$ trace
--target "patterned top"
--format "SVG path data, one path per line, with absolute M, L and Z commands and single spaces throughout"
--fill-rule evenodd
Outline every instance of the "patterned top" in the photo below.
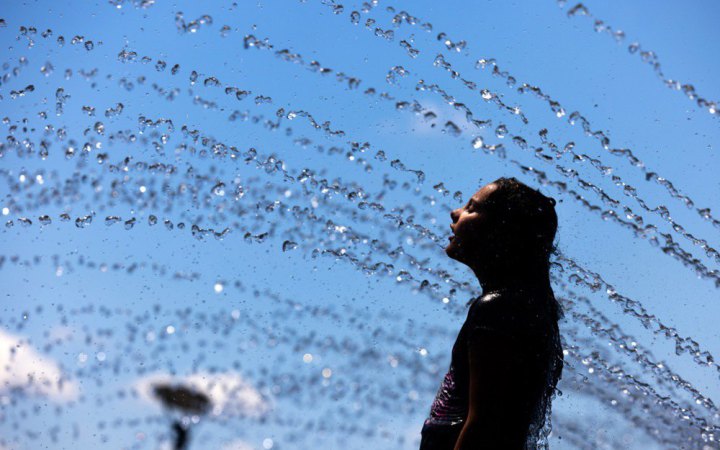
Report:
M 546 380 L 549 355 L 547 338 L 549 326 L 547 319 L 540 311 L 529 293 L 517 289 L 492 291 L 472 300 L 466 320 L 459 332 L 453 348 L 450 366 L 442 382 L 430 409 L 429 417 L 425 421 L 423 429 L 423 441 L 437 440 L 433 434 L 446 436 L 449 448 L 459 434 L 466 419 L 469 407 L 469 378 L 468 345 L 473 335 L 479 331 L 499 334 L 512 350 L 511 360 L 518 370 L 526 374 L 532 374 L 534 390 L 517 394 L 533 398 Z

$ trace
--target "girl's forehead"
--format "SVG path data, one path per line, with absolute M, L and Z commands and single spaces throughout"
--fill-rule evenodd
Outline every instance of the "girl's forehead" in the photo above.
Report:
M 477 191 L 472 197 L 476 201 L 482 201 L 486 199 L 498 188 L 498 185 L 494 183 L 490 183 Z

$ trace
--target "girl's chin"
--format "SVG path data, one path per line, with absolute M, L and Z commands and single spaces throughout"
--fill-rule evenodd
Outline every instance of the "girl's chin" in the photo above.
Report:
M 455 259 L 458 252 L 457 250 L 458 250 L 455 244 L 451 241 L 445 248 L 445 253 L 451 258 Z

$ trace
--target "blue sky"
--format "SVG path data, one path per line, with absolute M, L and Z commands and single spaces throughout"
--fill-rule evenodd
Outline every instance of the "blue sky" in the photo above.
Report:
M 476 279 L 418 230 L 431 230 L 443 243 L 449 233 L 449 213 L 482 185 L 501 176 L 515 176 L 559 200 L 559 249 L 572 258 L 712 354 L 720 351 L 714 318 L 718 313 L 716 286 L 627 229 L 600 217 L 554 185 L 542 186 L 515 163 L 536 168 L 606 210 L 599 196 L 556 168 L 569 168 L 668 234 L 703 265 L 715 271 L 719 263 L 636 202 L 587 162 L 572 161 L 567 152 L 551 164 L 533 156 L 532 148 L 541 147 L 540 130 L 561 149 L 573 141 L 575 152 L 598 159 L 652 207 L 666 205 L 674 222 L 716 247 L 718 230 L 623 158 L 611 154 L 567 118 L 575 110 L 611 139 L 610 148 L 630 148 L 649 170 L 669 180 L 699 208 L 718 205 L 717 116 L 702 110 L 680 92 L 669 90 L 628 46 L 635 41 L 657 53 L 665 75 L 692 85 L 709 100 L 720 98 L 713 76 L 719 69 L 714 21 L 719 7 L 711 2 L 613 5 L 585 2 L 593 17 L 566 17 L 573 4 L 484 2 L 469 6 L 463 2 L 382 2 L 353 25 L 349 15 L 362 5 L 347 3 L 339 15 L 322 2 L 159 3 L 143 9 L 132 4 L 27 2 L 4 9 L 0 32 L 8 74 L 23 56 L 29 62 L 0 86 L 4 134 L 39 145 L 43 138 L 51 143 L 49 157 L 20 156 L 6 138 L 0 206 L 15 226 L 2 229 L 4 264 L 1 270 L 3 343 L 22 340 L 29 369 L 19 364 L 3 378 L 15 380 L 30 369 L 63 372 L 77 395 L 71 401 L 51 388 L 34 390 L 22 384 L 0 394 L 0 448 L 156 448 L 167 441 L 167 416 L 150 401 L 127 393 L 152 374 L 226 376 L 245 381 L 271 406 L 264 419 L 225 411 L 196 425 L 195 440 L 213 448 L 274 448 L 337 447 L 416 448 L 420 428 L 448 364 L 450 348 L 463 319 L 465 301 L 480 293 Z M 654 405 L 653 418 L 632 422 L 638 407 L 621 392 L 628 385 L 607 383 L 589 355 L 595 354 L 684 406 L 693 402 L 683 390 L 668 386 L 651 370 L 612 348 L 605 336 L 569 315 L 563 324 L 567 342 L 580 348 L 560 386 L 564 394 L 555 401 L 556 428 L 551 439 L 552 448 L 574 448 L 573 437 L 588 435 L 596 447 L 663 448 L 644 433 L 641 425 L 669 429 L 659 421 L 670 410 Z M 638 343 L 709 398 L 718 400 L 717 371 L 674 353 L 674 342 L 648 330 L 599 291 L 572 287 Z M 282 160 L 289 174 L 312 169 L 315 179 L 357 186 L 387 211 L 359 210 L 358 200 L 283 177 L 237 159 L 200 155 L 203 143 L 182 134 L 184 125 L 245 152 L 250 148 Z M 437 85 L 491 126 L 478 129 L 436 92 L 416 90 L 420 82 Z M 367 275 L 347 258 L 312 254 L 316 248 L 368 258 L 359 265 L 393 264 L 392 273 Z M 40 195 L 43 188 L 76 176 L 78 194 L 48 201 Z M 559 119 L 542 100 L 516 90 L 524 81 L 560 102 L 568 113 Z M 519 81 L 514 88 L 474 64 L 489 57 Z M 482 99 L 480 89 L 487 89 L 528 117 L 528 123 Z M 190 226 L 232 230 L 223 240 L 193 238 Z M 469 288 L 451 295 L 450 285 L 421 268 L 442 269 Z M 389 5 L 418 17 L 421 24 L 393 26 Z M 433 62 L 440 53 L 464 79 L 478 83 L 473 91 Z M 622 43 L 592 29 L 596 18 L 627 34 Z M 205 15 L 212 17 L 193 32 L 180 32 L 175 24 L 180 11 L 186 23 Z M 287 112 L 304 110 L 342 136 L 314 128 L 306 117 L 287 118 Z M 505 144 L 507 159 L 472 147 L 477 136 L 487 145 Z M 164 175 L 133 165 L 137 162 L 173 164 L 176 172 Z M 416 100 L 436 119 L 397 108 L 396 102 Z M 266 288 L 307 308 L 301 310 L 252 291 Z M 174 126 L 138 127 L 139 117 L 172 119 Z M 274 54 L 283 48 L 302 56 L 305 65 L 284 61 Z M 243 48 L 248 34 L 275 46 L 271 49 Z M 296 218 L 281 206 L 308 208 L 319 217 Z M 437 36 L 442 31 L 452 42 L 467 41 L 463 51 L 449 50 Z M 49 123 L 68 132 L 64 142 L 42 131 Z M 394 226 L 387 213 L 411 219 L 419 228 Z M 335 79 L 337 71 L 362 80 L 357 89 Z M 227 86 L 252 92 L 243 101 L 224 93 Z M 57 88 L 69 95 L 61 115 L 56 115 Z M 390 84 L 387 73 L 400 65 L 409 73 Z M 110 138 L 121 129 L 137 136 L 133 143 Z M 75 227 L 75 218 L 95 214 L 88 228 Z M 18 29 L 36 26 L 32 47 Z M 399 45 L 404 39 L 421 53 L 414 59 Z M 117 60 L 122 50 L 139 54 L 134 63 Z M 394 30 L 393 41 L 375 35 L 375 27 Z M 334 72 L 324 75 L 308 69 L 312 60 Z M 350 424 L 377 432 L 371 438 L 345 427 Z M 282 107 L 280 127 L 272 131 L 262 122 L 276 119 Z M 672 422 L 694 439 L 696 429 L 679 421 Z M 105 118 L 104 111 L 121 102 L 121 114 Z M 127 155 L 133 158 L 127 170 L 112 171 Z M 15 99 L 11 93 L 32 84 L 35 90 Z M 512 136 L 523 136 L 530 149 L 513 145 Z M 417 291 L 426 276 L 437 289 Z M 398 159 L 406 169 L 423 171 L 425 179 L 399 169 Z M 106 216 L 120 216 L 123 222 L 105 226 Z M 456 138 L 446 128 L 449 120 L 461 130 Z M 51 215 L 53 224 L 41 226 L 38 216 Z M 271 233 L 262 243 L 243 237 Z M 49 61 L 55 70 L 46 77 L 40 70 Z M 138 222 L 128 231 L 121 223 L 134 217 Z M 65 158 L 66 147 L 74 145 L 77 156 Z M 95 107 L 95 117 L 84 114 L 82 106 Z M 93 147 L 88 156 L 81 156 L 85 141 Z M 212 76 L 219 80 L 219 88 L 203 82 Z M 148 216 L 156 215 L 160 223 L 149 227 Z M 155 69 L 158 60 L 168 63 L 163 72 Z M 700 416 L 709 417 L 708 410 L 693 406 Z M 83 43 L 71 45 L 72 36 L 83 36 Z M 212 188 L 224 181 L 224 196 Z M 237 184 L 247 193 L 235 199 Z M 569 269 L 558 278 L 573 281 Z M 174 101 L 163 98 L 177 87 Z M 495 134 L 502 124 L 510 135 Z M 441 181 L 450 195 L 437 192 Z M 402 245 L 404 254 L 387 254 Z M 175 274 L 196 274 L 190 281 Z M 198 97 L 217 106 L 203 107 Z M 570 295 L 556 285 L 557 296 Z

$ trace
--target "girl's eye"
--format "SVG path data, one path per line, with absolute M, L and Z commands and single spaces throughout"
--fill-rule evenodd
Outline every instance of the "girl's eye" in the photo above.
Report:
M 470 202 L 468 206 L 468 210 L 473 211 L 478 211 L 482 210 L 482 206 L 474 202 Z

